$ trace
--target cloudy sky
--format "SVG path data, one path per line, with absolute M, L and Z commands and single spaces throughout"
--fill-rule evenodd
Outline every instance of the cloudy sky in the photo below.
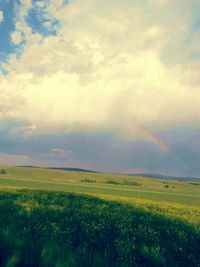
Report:
M 164 173 L 162 174 L 200 176 L 200 24 L 200 0 L 90 0 L 0 0 L 0 165 L 11 165 L 67 166 L 88 168 L 103 171 Z

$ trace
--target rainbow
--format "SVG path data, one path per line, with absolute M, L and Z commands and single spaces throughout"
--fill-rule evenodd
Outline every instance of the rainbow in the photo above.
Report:
M 163 141 L 158 135 L 147 130 L 143 128 L 140 128 L 140 129 L 145 136 L 150 140 L 159 146 L 162 150 L 167 152 L 172 153 L 172 151 L 170 145 Z
M 180 163 L 184 165 L 185 168 L 189 171 L 190 171 L 190 166 L 184 161 L 179 156 L 171 147 L 171 146 L 162 140 L 157 134 L 153 133 L 150 131 L 143 128 L 140 128 L 142 134 L 143 133 L 147 138 L 148 139 L 153 142 L 157 145 L 164 151 L 170 154 L 170 157 L 171 155 L 173 159 Z

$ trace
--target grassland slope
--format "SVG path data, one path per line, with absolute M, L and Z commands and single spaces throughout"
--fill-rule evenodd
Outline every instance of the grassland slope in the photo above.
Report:
M 2 190 L 0 194 L 0 266 L 26 267 L 34 267 L 38 266 L 49 267 L 68 267 L 89 266 L 93 267 L 108 266 L 120 267 L 139 266 L 154 267 L 158 266 L 169 267 L 200 266 L 200 231 L 191 225 L 174 218 L 168 218 L 160 214 L 153 213 L 130 204 L 125 204 L 114 201 L 106 201 L 89 196 L 84 196 L 75 194 L 30 190 Z
M 0 186 L 4 187 L 7 186 L 26 188 L 57 190 L 72 192 L 101 194 L 109 196 L 111 195 L 124 197 L 145 199 L 155 201 L 159 201 L 182 204 L 192 207 L 194 206 L 199 207 L 200 205 L 200 182 L 196 182 L 172 180 L 168 181 L 163 179 L 161 180 L 143 177 L 133 177 L 122 175 L 117 175 L 101 173 L 90 173 L 70 171 L 54 170 L 38 168 L 28 168 L 6 167 L 5 166 L 6 174 L 0 176 Z

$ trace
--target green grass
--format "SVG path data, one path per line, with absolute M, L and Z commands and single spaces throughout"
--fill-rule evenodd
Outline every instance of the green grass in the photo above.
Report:
M 145 266 L 152 267 L 167 266 L 200 266 L 200 183 L 191 181 L 183 182 L 172 180 L 161 180 L 142 177 L 133 177 L 117 175 L 66 171 L 30 168 L 4 167 L 6 174 L 0 175 L 0 266 L 7 267 L 43 267 L 114 266 L 118 267 Z
M 6 175 L 0 175 L 0 186 L 4 187 L 7 186 L 11 186 L 27 188 L 60 190 L 68 192 L 91 193 L 129 197 L 135 197 L 144 199 L 182 204 L 192 206 L 200 206 L 200 186 L 192 184 L 189 182 L 184 182 L 169 180 L 169 181 L 140 177 L 131 177 L 119 175 L 92 173 L 66 171 L 30 168 L 26 168 L 6 167 L 5 169 L 7 173 Z M 123 184 L 124 180 L 134 184 L 139 184 L 139 186 L 132 186 Z M 109 180 L 117 183 L 115 184 L 108 184 Z M 89 181 L 94 181 L 92 182 L 80 182 L 84 180 Z
M 174 218 L 150 211 L 145 210 L 129 204 L 125 204 L 114 201 L 107 201 L 92 197 L 75 194 L 30 190 L 10 190 L 1 190 L 0 197 L 0 266 L 25 267 L 75 267 L 82 266 L 99 267 L 103 266 L 124 267 L 138 266 L 147 267 L 157 267 L 186 266 L 195 267 L 200 266 L 200 231 L 191 225 Z
M 158 214 L 164 214 L 172 218 L 177 218 L 183 221 L 191 224 L 199 228 L 200 226 L 200 187 L 200 183 L 187 181 L 187 182 L 172 180 L 161 180 L 142 177 L 131 177 L 118 175 L 78 172 L 30 168 L 5 167 L 6 175 L 0 175 L 0 188 L 2 189 L 6 187 L 15 188 L 25 188 L 45 190 L 56 190 L 64 192 L 73 192 L 97 196 L 105 200 L 113 200 L 128 203 L 138 207 L 146 211 L 149 211 Z M 124 181 L 131 181 L 129 182 L 139 184 L 139 186 L 134 186 L 124 185 Z

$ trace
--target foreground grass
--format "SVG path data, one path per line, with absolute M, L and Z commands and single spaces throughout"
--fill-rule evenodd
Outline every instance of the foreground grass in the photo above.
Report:
M 151 213 L 155 215 L 155 214 L 163 216 L 165 216 L 172 219 L 177 219 L 185 223 L 190 224 L 194 227 L 199 231 L 200 231 L 200 205 L 199 207 L 195 206 L 189 206 L 181 204 L 176 203 L 172 203 L 160 201 L 144 199 L 140 198 L 130 197 L 115 196 L 111 195 L 95 194 L 90 194 L 90 195 L 98 197 L 104 200 L 121 202 L 133 205 L 133 206 L 143 210 Z
M 48 267 L 103 266 L 118 266 L 122 267 L 137 266 L 200 266 L 200 229 L 194 225 L 173 216 L 169 216 L 160 212 L 159 208 L 149 209 L 145 209 L 146 204 L 141 202 L 135 203 L 132 201 L 131 205 L 127 203 L 120 203 L 110 197 L 107 201 L 94 197 L 67 193 L 30 190 L 1 190 L 0 195 L 0 266 L 11 267 L 22 267 L 20 266 L 34 267 L 38 266 Z

